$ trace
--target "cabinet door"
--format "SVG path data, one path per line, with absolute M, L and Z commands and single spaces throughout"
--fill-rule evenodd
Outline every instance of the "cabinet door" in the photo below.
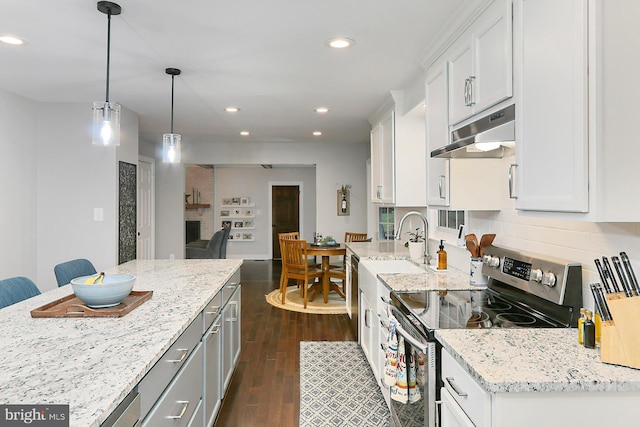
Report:
M 232 296 L 223 309 L 223 329 L 222 338 L 223 342 L 222 347 L 222 373 L 223 383 L 222 396 L 225 393 L 229 384 L 239 355 L 240 349 L 240 286 L 237 286 Z
M 443 387 L 441 390 L 441 427 L 482 427 L 480 426 L 475 426 L 453 398 L 447 389 Z
M 455 124 L 469 117 L 473 114 L 473 107 L 471 97 L 471 89 L 476 77 L 473 72 L 473 52 L 471 38 L 460 43 L 448 61 L 449 99 L 449 124 Z
M 377 329 L 374 330 L 375 323 L 376 311 L 367 298 L 364 292 L 360 291 L 359 302 L 360 329 L 359 331 L 361 346 L 373 371 L 375 372 L 375 359 L 374 361 L 375 350 L 373 341 L 374 331 L 377 333 Z
M 374 203 L 380 203 L 382 200 L 382 174 L 381 161 L 382 127 L 380 123 L 376 124 L 371 131 L 371 139 L 370 143 L 371 147 L 371 198 Z
M 382 119 L 381 159 L 381 174 L 382 196 L 381 201 L 384 203 L 393 203 L 395 200 L 394 196 L 395 184 L 395 152 L 394 148 L 395 140 L 395 112 L 393 110 Z
M 575 0 L 558 2 L 553 0 L 518 0 L 517 7 L 521 27 L 517 40 L 521 57 L 519 61 L 520 99 L 517 114 L 516 180 L 515 187 L 516 209 L 550 211 L 587 212 L 588 205 L 587 52 L 587 1 Z
M 205 422 L 205 426 L 209 427 L 213 425 L 218 411 L 220 407 L 222 395 L 221 372 L 221 350 L 222 342 L 221 338 L 222 330 L 222 317 L 220 314 L 214 321 L 211 327 L 205 334 L 203 338 L 205 360 L 204 361 L 204 406 L 205 413 L 204 418 Z
M 432 150 L 439 148 L 449 143 L 448 112 L 447 63 L 443 63 L 433 68 L 432 74 L 428 74 L 426 82 L 426 106 L 427 182 L 427 206 L 449 206 L 448 166 L 448 159 L 431 158 L 430 154 Z
M 510 1 L 501 1 L 481 16 L 477 29 L 474 33 L 472 43 L 474 47 L 474 73 L 476 77 L 471 83 L 471 100 L 474 105 L 474 114 L 512 96 L 513 89 L 512 20 L 512 9 Z

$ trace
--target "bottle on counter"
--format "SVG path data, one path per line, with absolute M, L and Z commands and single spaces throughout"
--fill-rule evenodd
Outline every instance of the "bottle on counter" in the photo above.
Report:
M 444 240 L 440 240 L 439 250 L 437 252 L 437 260 L 438 258 L 437 269 L 440 270 L 446 270 L 447 268 L 447 253 L 444 249 Z
M 596 347 L 600 348 L 601 328 L 601 324 L 602 320 L 600 314 L 596 312 L 594 316 L 595 330 L 595 341 Z
M 583 325 L 583 331 L 584 347 L 589 348 L 596 348 L 596 341 L 595 324 L 592 318 L 592 312 L 588 310 L 586 312 L 586 319 Z
M 577 323 L 578 335 L 578 340 L 579 344 L 583 345 L 584 343 L 584 339 L 583 326 L 586 319 L 586 308 L 580 308 L 580 316 Z

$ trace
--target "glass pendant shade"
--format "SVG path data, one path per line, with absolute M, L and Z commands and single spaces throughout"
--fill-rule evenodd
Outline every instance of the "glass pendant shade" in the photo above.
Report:
M 181 135 L 173 133 L 164 133 L 163 136 L 163 163 L 181 163 Z
M 92 134 L 92 144 L 102 146 L 120 146 L 120 121 L 121 107 L 119 104 L 107 102 L 93 102 L 93 109 Z

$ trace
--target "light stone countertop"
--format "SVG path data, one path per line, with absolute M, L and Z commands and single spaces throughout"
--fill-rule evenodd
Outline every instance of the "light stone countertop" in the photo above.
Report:
M 133 290 L 154 292 L 152 298 L 121 318 L 31 318 L 30 311 L 72 293 L 71 285 L 66 285 L 0 310 L 1 357 L 0 362 L 0 404 L 70 404 L 70 427 L 99 426 L 145 375 L 222 287 L 242 265 L 242 260 L 225 259 L 220 260 L 164 260 L 132 261 L 105 271 L 107 273 L 127 273 L 137 275 Z
M 360 257 L 360 261 L 367 260 L 389 260 L 406 259 L 424 270 L 425 274 L 399 273 L 381 273 L 376 275 L 391 291 L 398 292 L 437 291 L 460 291 L 479 290 L 484 287 L 471 285 L 469 273 L 451 267 L 443 272 L 437 272 L 430 267 L 423 264 L 419 264 L 410 258 L 408 250 L 401 241 L 380 241 L 378 242 L 351 242 L 346 244 L 348 248 Z
M 492 393 L 511 392 L 571 392 L 578 391 L 601 392 L 640 392 L 640 370 L 631 368 L 602 363 L 600 360 L 599 349 L 587 349 L 577 343 L 577 328 L 544 329 L 540 328 L 506 329 L 495 328 L 480 330 L 461 329 L 439 330 L 435 331 L 435 336 L 443 346 L 443 351 L 448 351 L 478 383 L 485 390 Z

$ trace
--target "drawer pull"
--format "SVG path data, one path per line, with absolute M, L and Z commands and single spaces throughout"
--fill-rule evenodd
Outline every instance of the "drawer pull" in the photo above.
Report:
M 233 301 L 229 303 L 229 304 L 233 310 L 232 309 L 232 314 L 229 320 L 228 318 L 229 323 L 230 322 L 234 322 L 238 320 L 238 303 L 237 301 Z
M 205 313 L 208 315 L 216 315 L 218 314 L 220 310 L 220 306 L 213 306 L 210 308 L 214 311 L 206 311 Z
M 166 417 L 169 419 L 181 419 L 184 415 L 189 405 L 189 401 L 178 401 L 176 402 L 183 405 L 182 409 L 178 415 L 170 415 Z
M 219 333 L 221 326 L 219 323 L 218 324 L 214 324 L 211 330 L 210 335 L 217 335 Z
M 461 391 L 455 383 L 453 377 L 446 377 L 446 380 L 456 394 L 461 397 L 465 397 L 469 396 L 465 392 Z
M 180 358 L 181 359 L 167 360 L 167 362 L 174 363 L 180 363 L 184 361 L 184 360 L 187 356 L 189 352 L 189 349 L 177 349 L 177 351 L 181 351 L 182 353 L 182 354 Z

